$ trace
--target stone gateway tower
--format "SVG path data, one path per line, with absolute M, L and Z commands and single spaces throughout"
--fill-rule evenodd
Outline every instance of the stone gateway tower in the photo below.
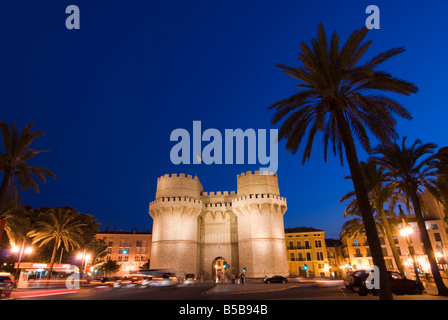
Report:
M 237 192 L 204 192 L 198 177 L 172 174 L 159 177 L 157 183 L 156 200 L 150 203 L 149 212 L 153 220 L 151 256 L 151 269 L 176 269 L 186 273 L 193 273 L 205 279 L 241 274 L 245 268 L 247 278 L 262 278 L 277 275 L 288 276 L 283 216 L 287 208 L 286 199 L 280 196 L 277 175 L 256 173 L 247 172 L 237 176 Z

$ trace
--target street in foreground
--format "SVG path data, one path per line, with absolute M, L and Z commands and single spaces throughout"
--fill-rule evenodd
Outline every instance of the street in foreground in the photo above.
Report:
M 187 286 L 152 288 L 123 288 L 119 289 L 107 288 L 93 288 L 74 290 L 63 289 L 45 290 L 20 290 L 13 292 L 11 299 L 22 300 L 378 300 L 377 296 L 370 295 L 363 297 L 345 288 L 340 281 L 319 281 L 314 282 L 279 284 L 246 284 L 242 285 L 212 284 L 198 284 Z M 441 297 L 436 295 L 436 291 L 431 288 L 421 295 L 394 295 L 394 299 L 399 300 L 448 300 L 448 297 Z

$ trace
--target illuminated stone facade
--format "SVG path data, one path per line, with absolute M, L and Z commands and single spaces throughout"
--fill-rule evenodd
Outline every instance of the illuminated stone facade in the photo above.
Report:
M 247 172 L 237 176 L 237 192 L 204 192 L 198 177 L 186 176 L 182 174 L 165 175 L 159 178 L 157 182 L 156 200 L 150 203 L 149 212 L 153 220 L 153 226 L 151 252 L 151 268 L 167 268 L 181 270 L 186 273 L 193 273 L 205 279 L 211 279 L 221 272 L 227 276 L 241 274 L 245 268 L 247 278 L 263 278 L 267 276 L 279 275 L 288 276 L 283 215 L 287 209 L 286 198 L 280 197 L 277 174 L 261 174 L 257 172 Z

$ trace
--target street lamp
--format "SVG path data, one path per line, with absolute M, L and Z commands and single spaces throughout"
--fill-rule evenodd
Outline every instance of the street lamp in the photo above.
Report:
M 88 261 L 91 259 L 91 255 L 89 254 L 84 250 L 84 252 L 80 253 L 78 253 L 77 258 L 79 260 L 83 260 L 81 261 L 82 271 L 82 278 L 84 281 L 84 276 Z
M 411 225 L 407 224 L 406 217 L 401 207 L 401 205 L 398 205 L 402 222 L 402 226 L 399 230 L 400 235 L 404 237 L 405 237 L 408 246 L 409 256 L 410 254 L 412 261 L 413 259 L 413 264 L 415 276 L 417 281 L 419 281 L 419 272 L 417 266 L 416 261 L 413 250 L 411 250 L 410 238 L 409 237 L 413 232 L 414 230 Z
M 13 245 L 11 249 L 11 252 L 14 253 L 19 253 L 18 259 L 16 272 L 15 275 L 15 279 L 19 279 L 18 278 L 20 274 L 20 264 L 24 254 L 31 254 L 33 250 L 32 247 L 26 247 L 25 249 L 25 240 L 23 240 L 22 244 L 20 247 L 16 245 Z

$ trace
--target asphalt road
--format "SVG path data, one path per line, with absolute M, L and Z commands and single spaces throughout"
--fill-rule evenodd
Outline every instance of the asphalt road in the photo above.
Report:
M 75 292 L 71 291 L 36 291 L 27 295 L 27 292 L 14 292 L 12 298 L 19 300 L 23 299 L 30 300 L 191 300 L 301 300 L 378 300 L 378 298 L 371 295 L 366 297 L 362 297 L 338 285 L 316 284 L 306 284 L 296 285 L 284 290 L 264 292 L 238 293 L 207 293 L 215 285 L 211 284 L 197 284 L 192 286 L 182 286 L 171 288 L 140 288 L 100 289 L 96 288 L 86 289 L 82 289 Z M 409 295 L 395 296 L 395 300 L 434 300 L 447 299 L 444 297 L 440 297 L 426 293 L 425 294 L 414 296 Z M 271 286 L 275 289 L 275 283 Z

